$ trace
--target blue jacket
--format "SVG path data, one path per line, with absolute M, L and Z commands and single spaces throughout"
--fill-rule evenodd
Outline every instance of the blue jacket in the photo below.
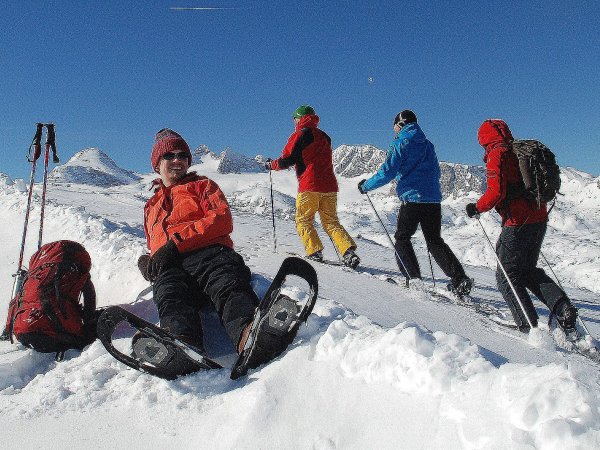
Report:
M 434 146 L 426 137 L 417 123 L 412 123 L 403 127 L 388 149 L 386 160 L 375 174 L 364 183 L 362 187 L 364 191 L 370 191 L 385 185 L 395 178 L 397 182 L 397 195 L 403 202 L 428 203 L 440 203 L 442 199 L 440 187 L 440 169 Z

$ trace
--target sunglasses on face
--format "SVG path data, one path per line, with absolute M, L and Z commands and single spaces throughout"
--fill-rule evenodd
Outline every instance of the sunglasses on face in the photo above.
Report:
M 176 153 L 172 152 L 168 152 L 163 155 L 162 158 L 169 161 L 177 159 L 181 161 L 184 160 L 188 160 L 189 153 L 185 152 L 178 152 Z

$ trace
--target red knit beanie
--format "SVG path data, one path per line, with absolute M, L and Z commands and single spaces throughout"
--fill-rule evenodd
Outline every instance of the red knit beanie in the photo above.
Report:
M 176 132 L 168 128 L 163 128 L 157 132 L 155 139 L 155 143 L 152 149 L 151 162 L 153 168 L 155 172 L 159 172 L 158 167 L 160 162 L 160 158 L 165 154 L 170 152 L 185 151 L 188 155 L 188 165 L 191 165 L 192 161 L 192 157 L 190 149 L 185 140 Z

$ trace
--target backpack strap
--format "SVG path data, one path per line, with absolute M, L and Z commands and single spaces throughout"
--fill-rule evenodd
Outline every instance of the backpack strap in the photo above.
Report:
M 14 328 L 14 324 L 16 317 L 17 312 L 22 302 L 22 297 L 25 283 L 32 274 L 33 273 L 27 272 L 26 273 L 22 281 L 21 286 L 19 290 L 16 294 L 14 298 L 10 302 L 8 311 L 9 317 L 7 321 L 8 322 L 7 326 L 2 333 L 2 337 L 6 339 L 10 339 L 11 344 L 14 344 L 13 332 Z

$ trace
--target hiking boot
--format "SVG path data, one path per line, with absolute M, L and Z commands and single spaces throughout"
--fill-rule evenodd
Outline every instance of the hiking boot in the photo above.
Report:
M 360 263 L 360 258 L 356 254 L 353 249 L 348 249 L 343 256 L 343 261 L 345 266 L 355 269 Z
M 307 260 L 308 259 L 318 262 L 323 262 L 323 254 L 321 250 L 315 252 L 310 255 L 307 256 Z
M 575 330 L 576 321 L 577 317 L 577 310 L 569 301 L 565 301 L 556 308 L 555 314 L 559 324 L 566 334 Z
M 447 286 L 448 290 L 460 298 L 464 297 L 470 293 L 473 285 L 473 279 L 469 278 L 465 276 L 465 277 L 458 281 L 454 281 L 450 282 Z
M 299 313 L 301 309 L 296 301 L 283 294 L 279 294 L 267 311 L 257 311 L 254 318 L 244 329 L 237 347 L 239 357 L 232 371 L 232 378 L 235 379 L 248 370 L 255 368 L 270 361 L 283 353 L 294 338 L 298 330 Z

